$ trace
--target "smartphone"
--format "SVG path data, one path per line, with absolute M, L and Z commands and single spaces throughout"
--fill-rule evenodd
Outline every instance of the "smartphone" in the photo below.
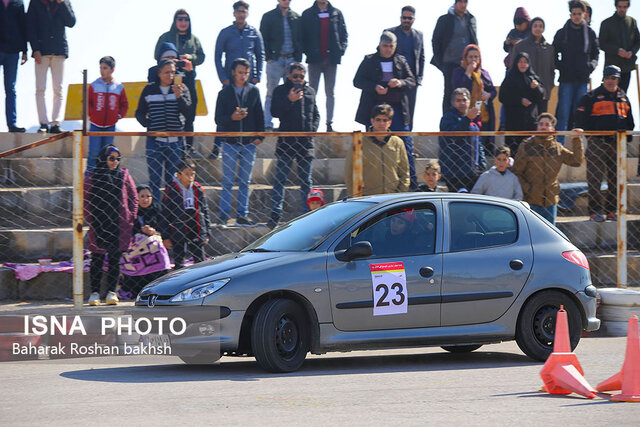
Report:
M 294 84 L 294 90 L 296 91 L 301 90 L 303 86 L 302 83 L 296 82 Z
M 243 113 L 247 113 L 248 112 L 248 108 L 246 107 L 241 107 L 243 108 L 239 108 L 239 111 Z
M 476 101 L 475 104 L 475 108 L 480 110 L 482 106 L 483 101 Z
M 177 85 L 182 85 L 183 81 L 183 76 L 180 74 L 176 74 L 174 78 L 174 84 Z

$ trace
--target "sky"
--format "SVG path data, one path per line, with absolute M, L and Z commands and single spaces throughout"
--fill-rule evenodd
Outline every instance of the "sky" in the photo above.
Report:
M 145 81 L 149 67 L 155 64 L 153 56 L 157 38 L 171 27 L 174 11 L 181 6 L 190 13 L 193 33 L 200 39 L 206 55 L 206 61 L 196 69 L 203 86 L 210 115 L 196 118 L 195 131 L 215 131 L 214 112 L 217 94 L 221 87 L 215 68 L 214 59 L 215 42 L 219 32 L 233 22 L 232 9 L 233 0 L 71 0 L 78 21 L 74 28 L 67 29 L 70 55 L 65 64 L 64 93 L 68 84 L 82 83 L 82 69 L 88 69 L 89 83 L 99 77 L 98 64 L 101 56 L 112 55 L 117 61 L 115 77 L 122 82 Z M 340 131 L 363 130 L 354 120 L 361 91 L 353 87 L 353 77 L 364 55 L 375 52 L 382 29 L 399 25 L 402 6 L 410 4 L 417 8 L 414 27 L 424 33 L 426 64 L 423 85 L 419 88 L 413 131 L 437 131 L 441 113 L 443 78 L 441 72 L 428 63 L 432 57 L 431 38 L 437 19 L 453 4 L 453 0 L 335 0 L 331 3 L 343 12 L 349 35 L 349 46 L 338 69 L 334 129 Z M 546 21 L 545 36 L 550 43 L 556 31 L 561 28 L 569 17 L 567 2 L 563 0 L 516 1 L 512 0 L 469 0 L 468 9 L 477 19 L 479 44 L 482 52 L 483 68 L 488 70 L 496 86 L 503 82 L 504 72 L 502 43 L 513 26 L 513 15 L 517 7 L 524 6 L 531 17 L 540 16 Z M 34 60 L 30 57 L 26 64 L 19 67 L 17 84 L 18 104 L 18 124 L 32 132 L 39 126 L 35 103 Z M 594 15 L 591 25 L 597 35 L 602 20 L 614 14 L 613 0 L 590 0 Z M 250 4 L 248 23 L 258 28 L 263 14 L 277 6 L 276 0 L 252 0 Z M 634 72 L 628 93 L 637 119 L 638 115 L 638 91 Z M 119 121 L 118 130 L 144 131 L 134 118 Z M 598 67 L 592 76 L 594 88 L 601 83 L 604 55 L 601 51 Z M 299 13 L 313 4 L 312 0 L 292 0 L 291 8 Z M 318 104 L 322 117 L 320 131 L 324 131 L 325 101 L 321 82 Z M 632 0 L 629 14 L 637 19 L 640 15 L 640 5 Z M 0 102 L 0 131 L 6 131 L 4 103 Z M 77 122 L 63 123 L 63 129 L 70 130 L 81 127 Z M 259 87 L 264 101 L 266 77 L 264 73 Z M 46 97 L 50 114 L 51 97 L 50 80 Z

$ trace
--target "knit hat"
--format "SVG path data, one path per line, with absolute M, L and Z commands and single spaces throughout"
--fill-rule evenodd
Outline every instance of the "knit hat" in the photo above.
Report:
M 514 25 L 518 25 L 524 22 L 530 22 L 531 20 L 530 16 L 527 11 L 524 7 L 518 7 L 515 12 L 514 17 Z
M 164 42 L 159 45 L 155 56 L 157 61 L 159 61 L 163 58 L 171 56 L 177 58 L 178 58 L 178 54 L 176 46 L 172 43 L 168 42 Z
M 310 209 L 310 206 L 309 206 L 311 202 L 320 202 L 321 206 L 325 205 L 325 197 L 323 191 L 317 188 L 312 188 L 309 192 L 307 196 L 307 205 Z

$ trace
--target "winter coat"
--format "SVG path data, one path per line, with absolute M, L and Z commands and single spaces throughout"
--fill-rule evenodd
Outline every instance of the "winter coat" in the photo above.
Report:
M 46 0 L 31 0 L 27 14 L 27 30 L 28 38 L 33 52 L 39 51 L 43 55 L 58 55 L 68 57 L 68 46 L 66 35 L 65 27 L 73 27 L 77 21 L 69 0 L 65 0 L 61 3 L 53 2 Z
M 577 127 L 593 131 L 634 130 L 634 121 L 629 99 L 625 92 L 620 88 L 615 92 L 610 92 L 602 85 L 595 89 L 585 94 L 581 100 L 575 114 L 576 123 Z
M 262 36 L 256 28 L 246 23 L 241 30 L 234 24 L 221 30 L 216 41 L 215 54 L 215 63 L 218 76 L 221 82 L 227 81 L 231 81 L 231 67 L 234 60 L 238 58 L 243 58 L 249 61 L 251 68 L 251 79 L 255 79 L 260 80 L 263 68 L 264 58 L 264 48 Z M 223 66 L 222 57 L 224 53 L 225 61 Z
M 479 194 L 515 200 L 522 200 L 523 196 L 522 188 L 516 175 L 507 169 L 504 174 L 500 173 L 494 165 L 491 169 L 482 173 L 471 191 L 474 194 Z
M 620 17 L 616 12 L 612 16 L 604 20 L 601 24 L 599 36 L 599 41 L 600 47 L 605 53 L 605 66 L 610 65 L 615 65 L 621 68 L 621 72 L 629 72 L 634 69 L 637 58 L 636 54 L 640 48 L 640 34 L 638 29 L 636 20 L 630 16 Z M 633 56 L 629 59 L 618 57 L 618 48 L 633 52 Z
M 409 65 L 414 75 L 417 85 L 421 85 L 423 79 L 425 63 L 424 41 L 424 37 L 422 32 L 412 27 L 411 32 L 413 40 L 413 51 L 415 63 L 413 68 L 411 63 Z M 395 34 L 399 40 L 404 34 L 402 26 L 397 26 L 386 30 Z M 398 53 L 406 57 L 408 57 L 398 50 Z M 398 41 L 398 48 L 400 47 L 400 43 Z
M 574 28 L 572 21 L 568 20 L 564 27 L 557 31 L 553 41 L 553 45 L 555 52 L 555 68 L 559 70 L 560 74 L 559 79 L 560 83 L 567 82 L 588 83 L 590 74 L 597 68 L 599 53 L 599 43 L 595 33 L 584 21 L 578 29 Z M 585 32 L 588 38 L 588 43 L 585 50 Z
M 4 2 L 0 0 L 0 52 L 3 53 L 13 54 L 21 52 L 27 53 L 27 25 L 24 5 L 22 0 L 10 0 L 6 8 Z
M 170 132 L 180 132 L 184 130 L 185 117 L 189 114 L 191 103 L 190 94 L 188 88 L 184 85 L 182 96 L 178 99 L 173 92 L 173 87 L 169 86 L 169 92 L 166 96 L 161 91 L 159 81 L 154 83 L 147 84 L 140 95 L 139 102 L 135 115 L 139 123 L 149 131 Z
M 205 59 L 205 54 L 198 38 L 192 34 L 191 21 L 185 36 L 179 36 L 175 21 L 178 12 L 176 12 L 170 30 L 159 37 L 154 52 L 155 52 L 154 57 L 158 62 L 162 53 L 160 48 L 163 43 L 168 42 L 172 43 L 176 48 L 179 55 L 187 54 L 191 55 L 191 61 L 195 67 L 202 64 Z M 180 14 L 183 15 L 185 11 L 181 11 Z
M 175 179 L 172 183 L 166 186 L 165 194 L 161 206 L 162 222 L 159 230 L 163 238 L 171 240 L 173 242 L 184 242 L 186 239 L 188 227 L 190 223 L 195 223 L 197 228 L 195 235 L 198 243 L 203 244 L 209 235 L 210 222 L 207 201 L 203 187 L 197 182 L 192 183 L 192 187 L 194 198 L 194 205 L 195 209 L 189 209 L 196 217 L 189 219 L 187 216 L 187 211 L 184 207 L 184 199 L 182 191 Z
M 486 106 L 489 114 L 489 118 L 487 122 L 483 122 L 482 131 L 491 131 L 495 130 L 495 111 L 493 102 L 497 95 L 497 91 L 488 72 L 484 69 L 481 69 L 481 77 L 484 87 L 484 91 L 491 94 L 491 96 L 487 101 Z M 463 67 L 454 68 L 452 75 L 452 87 L 457 88 L 467 88 L 471 94 L 472 91 L 473 79 L 468 77 L 465 73 L 466 71 Z
M 264 132 L 264 114 L 259 91 L 257 87 L 248 82 L 244 89 L 241 100 L 236 95 L 233 84 L 226 85 L 219 93 L 216 104 L 215 117 L 216 124 L 227 132 Z M 235 144 L 250 144 L 256 139 L 265 139 L 262 137 L 224 137 L 225 142 Z M 243 120 L 233 121 L 231 117 L 237 107 L 248 108 L 248 115 Z
M 558 175 L 563 164 L 574 167 L 579 167 L 584 159 L 584 151 L 582 142 L 579 137 L 574 137 L 572 141 L 572 151 L 566 148 L 556 141 L 554 136 L 539 135 L 527 139 L 521 143 L 516 154 L 511 171 L 519 178 L 524 196 L 523 200 L 531 204 L 546 207 L 558 204 L 560 189 Z
M 354 86 L 362 90 L 360 101 L 355 120 L 367 127 L 370 126 L 371 111 L 377 105 L 384 102 L 391 103 L 380 98 L 375 89 L 378 84 L 387 87 L 387 84 L 382 82 L 383 74 L 381 66 L 381 62 L 393 62 L 393 78 L 399 79 L 403 85 L 399 88 L 388 88 L 388 94 L 384 97 L 395 96 L 400 100 L 400 104 L 402 111 L 404 125 L 409 125 L 411 119 L 409 103 L 407 93 L 416 86 L 415 79 L 405 58 L 401 55 L 395 54 L 390 58 L 382 58 L 378 53 L 365 56 L 357 71 L 353 81 Z
M 102 78 L 99 78 L 88 86 L 88 112 L 91 123 L 100 127 L 110 127 L 115 125 L 118 120 L 125 117 L 127 113 L 129 105 L 124 86 L 120 83 L 114 80 L 107 84 Z
M 408 192 L 410 180 L 408 159 L 404 143 L 398 136 L 389 135 L 382 140 L 368 136 L 363 137 L 362 151 L 364 195 Z M 345 161 L 344 173 L 348 196 L 354 194 L 352 165 L 353 159 L 353 150 L 349 149 Z
M 448 13 L 439 17 L 434 30 L 432 38 L 432 42 L 433 56 L 430 63 L 442 71 L 444 70 L 444 60 L 445 52 L 453 36 L 455 21 L 455 13 L 451 8 Z M 471 13 L 467 12 L 464 17 L 467 22 L 468 36 L 470 44 L 474 44 L 478 45 L 476 19 Z
M 521 52 L 514 59 L 513 64 L 501 86 L 499 99 L 504 104 L 505 122 L 506 130 L 520 131 L 531 130 L 535 130 L 538 113 L 537 104 L 542 100 L 544 92 L 540 79 L 530 65 L 528 69 L 525 73 L 521 73 L 518 68 L 517 64 L 521 57 L 526 57 L 528 61 L 528 54 Z M 524 97 L 532 103 L 526 108 L 521 102 Z M 537 80 L 539 84 L 534 90 L 530 86 L 533 80 Z
M 321 47 L 321 27 L 319 15 L 320 11 L 316 2 L 313 6 L 305 10 L 302 15 L 299 23 L 302 43 L 302 49 L 306 56 L 307 63 L 312 64 L 323 62 L 323 53 Z M 344 55 L 348 44 L 348 35 L 345 21 L 341 11 L 328 3 L 329 22 L 328 53 L 328 58 L 331 64 L 340 64 L 342 56 Z
M 536 42 L 535 36 L 530 36 L 513 46 L 512 54 L 513 58 L 523 52 L 529 54 L 530 66 L 540 78 L 544 91 L 543 99 L 548 100 L 552 90 L 555 85 L 555 53 L 553 45 L 548 44 L 543 36 L 540 42 Z
M 278 5 L 275 9 L 268 12 L 263 15 L 260 26 L 260 32 L 263 38 L 266 61 L 279 60 L 284 41 L 284 26 L 282 13 Z M 290 27 L 293 47 L 294 50 L 293 55 L 294 60 L 298 62 L 302 61 L 301 37 L 299 23 L 300 16 L 289 8 L 286 18 Z
M 146 208 L 142 208 L 139 204 L 138 208 L 137 217 L 134 222 L 133 227 L 133 235 L 138 233 L 142 233 L 142 228 L 147 225 L 155 229 L 159 232 L 159 228 L 161 227 L 161 216 L 158 204 L 157 202 L 153 201 L 151 205 Z
M 115 218 L 103 209 L 99 213 L 98 208 L 101 204 L 100 200 L 96 201 L 95 197 L 104 194 L 107 189 L 106 180 L 97 178 L 100 176 L 105 177 L 106 155 L 110 146 L 104 148 L 99 156 L 95 170 L 87 173 L 84 182 L 84 216 L 89 225 L 88 240 L 88 249 L 93 253 L 105 254 L 109 242 L 117 243 L 119 252 L 130 249 L 133 233 L 133 224 L 137 214 L 138 201 L 136 188 L 133 179 L 127 169 L 119 169 L 112 173 L 111 179 L 120 184 L 117 190 L 120 194 L 111 194 L 116 204 L 109 208 L 118 211 Z M 105 224 L 105 215 L 114 220 L 111 224 Z M 117 233 L 117 239 L 114 238 Z
M 320 116 L 316 101 L 316 95 L 313 88 L 305 84 L 303 87 L 304 94 L 301 100 L 292 103 L 288 98 L 290 92 L 294 85 L 292 81 L 287 78 L 284 84 L 275 88 L 272 97 L 271 110 L 272 116 L 280 119 L 279 132 L 316 132 L 319 126 Z M 293 156 L 294 154 L 303 157 L 314 157 L 313 138 L 309 137 L 285 137 L 279 136 L 276 148 L 276 157 L 287 155 Z
M 480 144 L 478 136 L 450 136 L 446 137 L 439 137 L 439 161 L 444 178 L 473 176 L 486 168 L 486 161 L 482 144 Z M 475 132 L 479 131 L 478 126 L 467 117 L 459 113 L 456 108 L 451 107 L 443 116 L 440 122 L 440 131 L 447 131 L 462 132 L 466 131 Z

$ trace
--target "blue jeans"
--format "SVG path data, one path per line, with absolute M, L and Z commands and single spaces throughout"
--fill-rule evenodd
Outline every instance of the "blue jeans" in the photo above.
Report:
M 401 137 L 404 143 L 408 158 L 410 179 L 410 190 L 414 190 L 418 187 L 417 180 L 414 157 L 413 154 L 413 140 L 411 136 L 407 136 L 405 137 Z M 410 126 L 404 124 L 404 121 L 401 106 L 393 106 L 394 114 L 390 128 L 391 131 L 398 131 L 407 132 L 410 130 Z
M 96 165 L 97 158 L 102 149 L 107 146 L 113 144 L 114 140 L 114 136 L 108 137 L 101 137 L 91 136 L 89 139 L 89 147 L 87 165 L 87 172 L 93 171 Z M 90 123 L 90 132 L 110 132 L 115 131 L 115 125 L 110 127 L 100 127 Z
M 223 142 L 222 163 L 223 169 L 222 190 L 220 202 L 220 219 L 225 220 L 230 217 L 231 205 L 231 195 L 232 189 L 236 176 L 236 165 L 238 169 L 237 180 L 239 189 L 237 199 L 237 218 L 246 217 L 248 213 L 249 188 L 252 169 L 254 164 L 256 153 L 256 145 L 252 144 L 242 145 Z
M 575 111 L 578 106 L 581 99 L 587 92 L 587 83 L 567 82 L 561 82 L 558 89 L 557 123 L 556 130 L 559 131 L 563 131 L 567 130 L 567 124 L 571 113 Z M 558 136 L 558 141 L 564 145 L 564 136 Z
M 531 210 L 537 213 L 551 223 L 555 225 L 555 221 L 557 214 L 557 204 L 550 206 L 545 207 L 537 205 L 530 204 Z
M 273 127 L 273 117 L 271 113 L 271 109 L 272 95 L 274 90 L 279 84 L 281 79 L 286 79 L 289 71 L 289 65 L 294 61 L 293 57 L 288 58 L 280 57 L 276 60 L 268 61 L 266 66 L 267 84 L 267 90 L 264 113 L 265 121 L 265 127 Z
M 17 118 L 16 111 L 16 94 L 15 85 L 17 77 L 17 70 L 19 57 L 19 53 L 12 54 L 0 52 L 0 65 L 3 69 L 4 78 L 5 100 L 5 112 L 7 124 L 8 127 L 15 127 Z
M 146 152 L 149 180 L 149 184 L 154 200 L 161 201 L 160 187 L 167 185 L 172 182 L 174 174 L 177 172 L 178 163 L 183 152 L 183 141 L 171 142 L 166 142 L 158 141 L 153 137 L 147 137 Z
M 275 180 L 272 193 L 272 202 L 271 221 L 275 223 L 279 222 L 283 207 L 283 200 L 285 191 L 284 187 L 291 169 L 293 160 L 296 159 L 297 165 L 297 175 L 300 182 L 300 192 L 302 212 L 308 212 L 308 207 L 306 201 L 307 196 L 312 186 L 312 167 L 313 157 L 304 157 L 294 154 L 286 154 L 278 158 L 275 175 Z

